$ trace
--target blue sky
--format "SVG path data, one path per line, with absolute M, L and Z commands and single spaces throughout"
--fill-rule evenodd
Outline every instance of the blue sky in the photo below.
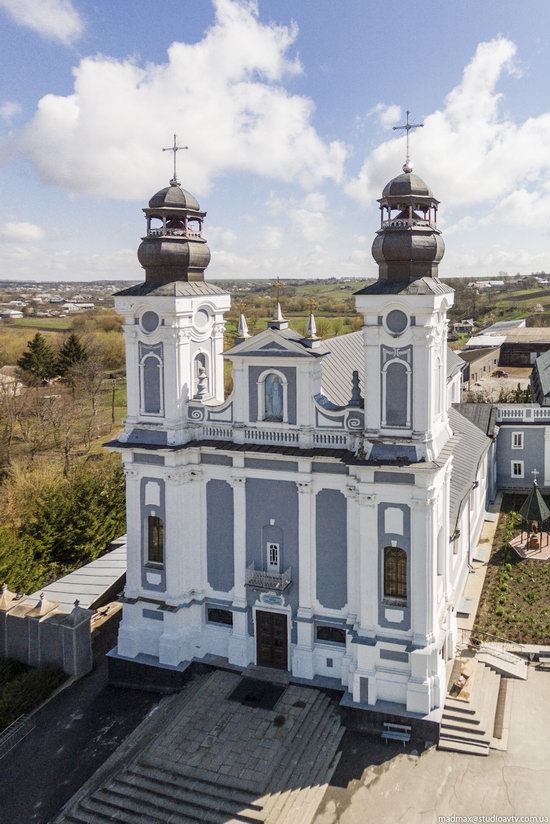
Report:
M 170 178 L 170 160 L 159 148 L 169 144 L 174 130 L 190 148 L 181 161 L 181 179 L 208 212 L 207 235 L 212 252 L 211 277 L 275 277 L 375 276 L 370 247 L 378 222 L 376 199 L 386 181 L 400 171 L 405 148 L 391 128 L 409 109 L 426 124 L 412 139 L 412 157 L 416 172 L 426 179 L 442 202 L 441 221 L 447 248 L 441 274 L 471 276 L 550 269 L 550 117 L 547 88 L 550 65 L 550 4 L 545 0 L 530 0 L 528 5 L 500 0 L 408 3 L 397 0 L 214 0 L 170 0 L 155 4 L 132 0 L 0 0 L 0 173 L 1 179 L 0 278 L 40 279 L 141 278 L 135 254 L 144 225 L 141 207 Z

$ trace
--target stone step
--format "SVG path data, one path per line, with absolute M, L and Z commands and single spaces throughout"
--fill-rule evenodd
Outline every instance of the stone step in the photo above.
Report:
M 63 815 L 62 819 L 56 819 L 64 824 L 112 824 L 113 820 L 111 814 L 107 815 L 95 812 L 93 813 L 86 810 L 77 805 L 77 807 Z
M 466 723 L 462 720 L 450 720 L 443 717 L 440 728 L 442 733 L 445 732 L 450 732 L 458 730 L 465 732 L 472 736 L 482 736 L 485 734 L 485 730 L 479 727 L 479 720 L 477 724 Z
M 241 673 L 241 677 L 265 681 L 287 687 L 290 682 L 290 673 L 286 670 L 280 670 L 251 664 Z
M 168 763 L 158 757 L 149 754 L 145 754 L 139 759 L 139 763 L 146 766 L 150 765 L 168 773 L 192 779 L 209 784 L 211 782 L 205 780 L 205 773 L 204 769 L 182 764 L 177 764 L 173 762 Z M 237 777 L 224 775 L 220 775 L 216 779 L 216 787 L 225 788 L 241 793 L 243 797 L 253 801 L 256 795 L 255 791 L 251 789 L 248 781 Z
M 456 722 L 460 722 L 465 725 L 469 725 L 473 726 L 479 724 L 479 718 L 474 715 L 459 712 L 449 707 L 448 707 L 447 702 L 444 706 L 442 717 L 442 721 Z
M 128 811 L 118 803 L 116 799 L 112 800 L 111 799 L 97 798 L 95 792 L 94 795 L 81 800 L 78 806 L 78 810 L 84 810 L 93 816 L 102 816 L 112 823 L 113 821 L 125 824 L 145 824 L 146 819 L 140 811 Z M 94 823 L 97 819 L 93 818 Z
M 220 793 L 215 784 L 199 787 L 187 786 L 182 783 L 167 782 L 137 773 L 132 769 L 129 775 L 118 777 L 118 781 L 127 784 L 131 791 L 137 785 L 141 790 L 149 793 L 155 798 L 162 798 L 178 805 L 184 805 L 183 809 L 199 813 L 203 812 L 204 820 L 214 822 L 225 821 L 228 813 L 232 816 L 238 815 L 238 819 L 248 824 L 256 824 L 264 821 L 264 817 L 260 811 L 242 804 L 233 797 Z
M 494 671 L 506 676 L 523 680 L 527 680 L 528 668 L 527 663 L 518 657 L 514 656 L 504 658 L 490 651 L 485 651 L 478 654 L 479 661 L 491 667 Z
M 202 779 L 174 773 L 169 766 L 163 769 L 149 765 L 138 763 L 129 767 L 128 771 L 146 781 L 151 781 L 162 787 L 166 787 L 166 792 L 173 793 L 178 791 L 195 793 L 206 799 L 212 799 L 213 803 L 219 801 L 223 804 L 223 799 L 228 799 L 244 808 L 249 808 L 261 813 L 261 807 L 254 803 L 257 794 L 251 791 L 246 792 L 226 785 L 224 781 L 226 776 L 220 775 L 218 780 L 213 783 L 208 781 L 203 775 Z
M 446 751 L 483 756 L 489 756 L 489 746 L 478 746 L 464 742 L 449 740 L 440 741 L 438 745 L 438 749 Z

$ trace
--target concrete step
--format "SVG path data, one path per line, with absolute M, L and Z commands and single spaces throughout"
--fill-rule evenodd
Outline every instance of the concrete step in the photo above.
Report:
M 451 720 L 443 718 L 440 726 L 441 734 L 449 732 L 450 734 L 454 731 L 461 731 L 473 736 L 483 736 L 485 733 L 485 729 L 480 728 L 479 724 L 467 724 L 459 720 Z
M 63 818 L 58 820 L 63 822 L 63 824 L 112 824 L 113 820 L 112 816 L 94 812 L 94 813 L 88 811 L 78 806 L 64 815 Z
M 97 797 L 95 793 L 92 796 L 81 800 L 78 806 L 79 810 L 84 810 L 88 813 L 94 816 L 102 816 L 111 822 L 123 822 L 123 824 L 143 824 L 147 820 L 139 809 L 132 811 L 127 810 L 118 803 L 116 799 L 114 801 L 109 798 Z M 94 821 L 98 820 L 94 818 Z
M 281 670 L 250 664 L 241 674 L 242 677 L 265 681 L 287 687 L 290 682 L 290 673 L 285 670 Z
M 155 756 L 148 754 L 144 754 L 139 760 L 140 764 L 146 766 L 150 765 L 168 773 L 178 776 L 193 779 L 199 782 L 205 782 L 205 773 L 204 769 L 182 764 L 181 765 L 171 762 L 168 766 L 165 761 Z M 216 787 L 223 788 L 227 788 L 240 794 L 243 799 L 254 800 L 256 796 L 255 791 L 250 789 L 249 782 L 237 777 L 216 774 Z
M 450 708 L 447 703 L 445 703 L 441 721 L 460 722 L 465 725 L 470 725 L 474 726 L 479 724 L 479 718 L 474 714 L 463 713 Z
M 440 741 L 438 745 L 438 749 L 446 751 L 483 756 L 489 756 L 489 746 L 478 746 L 464 742 L 449 740 Z
M 491 651 L 483 651 L 478 654 L 478 660 L 487 665 L 497 672 L 508 677 L 526 680 L 528 673 L 528 667 L 527 662 L 516 656 L 506 653 L 506 657 Z
M 234 816 L 238 813 L 239 819 L 247 824 L 255 824 L 265 821 L 261 811 L 248 807 L 247 803 L 241 804 L 232 796 L 221 793 L 215 784 L 209 785 L 205 783 L 203 787 L 186 786 L 182 783 L 176 784 L 172 782 L 167 783 L 154 777 L 148 777 L 130 770 L 128 775 L 118 777 L 117 782 L 126 783 L 131 793 L 137 785 L 140 790 L 148 793 L 156 799 L 163 799 L 179 809 L 188 810 L 198 814 L 202 814 L 205 821 L 213 822 L 226 821 L 227 815 Z

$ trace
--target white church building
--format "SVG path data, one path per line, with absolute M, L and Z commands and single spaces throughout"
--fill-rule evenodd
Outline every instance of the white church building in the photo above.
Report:
M 241 314 L 237 343 L 224 353 L 224 317 L 231 305 L 228 293 L 203 279 L 211 255 L 203 233 L 204 211 L 176 179 L 152 197 L 145 211 L 147 229 L 137 253 L 146 281 L 116 294 L 116 307 L 123 317 L 126 348 L 128 407 L 124 431 L 107 446 L 120 452 L 126 473 L 128 566 L 122 619 L 114 659 L 179 672 L 190 661 L 216 662 L 243 669 L 251 665 L 287 670 L 292 677 L 342 689 L 350 706 L 374 709 L 384 707 L 425 717 L 443 705 L 446 691 L 446 662 L 454 656 L 457 638 L 457 611 L 484 518 L 490 439 L 452 405 L 460 401 L 461 361 L 447 348 L 447 314 L 454 292 L 437 277 L 445 246 L 437 225 L 438 200 L 407 163 L 403 172 L 387 184 L 379 201 L 381 222 L 372 247 L 380 275 L 355 294 L 356 307 L 363 320 L 362 330 L 326 340 L 317 339 L 313 315 L 305 338 L 291 330 L 278 303 L 268 328 L 251 337 Z M 234 391 L 224 397 L 224 363 L 231 364 Z

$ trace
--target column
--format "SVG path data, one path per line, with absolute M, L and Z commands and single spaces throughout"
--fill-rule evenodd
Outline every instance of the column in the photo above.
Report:
M 245 582 L 246 578 L 246 476 L 234 474 L 231 478 L 231 484 L 233 489 L 234 527 L 233 541 L 234 545 L 234 568 L 233 611 L 233 626 L 228 651 L 229 662 L 236 665 L 245 667 L 250 663 L 249 656 L 248 612 L 247 597 Z
M 166 603 L 172 606 L 178 606 L 185 600 L 186 578 L 185 572 L 187 564 L 184 536 L 189 528 L 187 519 L 194 517 L 194 513 L 188 511 L 184 504 L 185 489 L 183 485 L 189 481 L 189 475 L 181 469 L 168 471 L 165 476 L 165 541 Z
M 410 564 L 411 575 L 410 592 L 411 625 L 413 632 L 413 644 L 424 647 L 433 643 L 435 638 L 434 634 L 435 622 L 434 566 L 435 562 L 433 516 L 434 498 L 412 499 L 411 555 Z
M 362 493 L 358 495 L 359 513 L 359 619 L 360 633 L 368 637 L 375 638 L 378 624 L 379 589 L 378 585 L 379 575 L 379 559 L 377 509 L 376 495 Z
M 138 334 L 134 325 L 130 326 L 124 325 L 124 331 L 126 354 L 127 407 L 127 413 L 129 417 L 138 420 L 140 413 L 140 396 L 139 377 L 140 369 L 139 365 L 138 342 Z
M 296 482 L 298 493 L 298 510 L 299 568 L 298 572 L 299 580 L 299 602 L 297 616 L 297 644 L 292 657 L 292 672 L 297 677 L 312 679 L 315 675 L 313 647 L 315 642 L 313 617 L 314 613 L 313 603 L 316 589 L 315 582 L 315 571 L 316 567 L 314 554 L 316 550 L 315 499 L 313 492 L 313 486 L 310 478 L 305 478 Z M 293 570 L 293 576 L 297 573 Z
M 353 626 L 358 620 L 360 598 L 359 593 L 360 571 L 359 567 L 360 561 L 359 509 L 357 488 L 353 485 L 348 485 L 345 490 L 347 502 L 347 558 L 348 562 L 347 571 L 348 613 L 348 622 Z
M 211 360 L 212 364 L 212 393 L 219 403 L 222 403 L 224 399 L 224 380 L 223 357 L 225 322 L 221 321 L 214 324 L 212 332 L 212 356 Z
M 232 475 L 231 482 L 233 490 L 234 524 L 234 579 L 233 606 L 241 608 L 247 606 L 247 600 L 245 583 L 246 573 L 246 476 Z
M 130 465 L 123 468 L 126 479 L 126 507 L 127 529 L 127 566 L 126 581 L 124 593 L 126 598 L 134 599 L 139 597 L 141 586 L 142 559 L 141 554 L 141 537 L 142 521 L 140 501 L 140 471 Z

